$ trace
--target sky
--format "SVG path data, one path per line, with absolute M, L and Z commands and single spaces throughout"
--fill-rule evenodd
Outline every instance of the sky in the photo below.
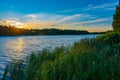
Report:
M 98 32 L 110 30 L 112 29 L 112 21 L 113 15 L 115 12 L 115 8 L 118 3 L 118 0 L 0 0 L 0 24 L 8 24 L 19 27 L 20 28 L 29 28 L 38 29 L 49 28 L 68 29 L 83 30 L 87 30 L 91 32 Z

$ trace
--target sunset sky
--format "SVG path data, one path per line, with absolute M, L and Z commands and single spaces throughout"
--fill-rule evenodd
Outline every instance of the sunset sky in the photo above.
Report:
M 0 24 L 8 23 L 8 24 L 19 27 L 20 28 L 37 28 L 41 29 L 46 28 L 53 28 L 66 29 L 85 30 L 92 31 L 90 32 L 97 31 L 102 31 L 111 30 L 112 28 L 111 23 L 112 25 L 112 18 L 115 11 L 115 6 L 117 5 L 118 1 L 119 0 L 0 0 Z

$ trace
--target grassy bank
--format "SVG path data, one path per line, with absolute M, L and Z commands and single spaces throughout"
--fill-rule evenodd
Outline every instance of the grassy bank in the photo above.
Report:
M 120 34 L 114 33 L 108 33 L 106 34 L 93 39 L 82 39 L 81 41 L 77 42 L 72 46 L 71 47 L 67 47 L 61 46 L 63 47 L 56 48 L 52 51 L 46 49 L 37 53 L 33 54 L 32 54 L 23 61 L 12 62 L 6 67 L 4 75 L 3 80 L 9 79 L 14 80 L 120 80 L 120 38 Z

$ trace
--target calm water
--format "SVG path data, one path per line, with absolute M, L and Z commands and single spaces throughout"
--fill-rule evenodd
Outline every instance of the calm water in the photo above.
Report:
M 12 59 L 18 59 L 23 57 L 27 55 L 32 53 L 33 52 L 41 51 L 42 49 L 46 48 L 50 49 L 54 49 L 56 47 L 63 46 L 61 45 L 67 46 L 71 45 L 75 42 L 81 40 L 79 39 L 88 38 L 92 38 L 98 35 L 63 35 L 65 36 L 61 35 L 63 36 L 0 36 L 0 77 L 2 76 L 4 69 L 8 61 L 10 61 Z

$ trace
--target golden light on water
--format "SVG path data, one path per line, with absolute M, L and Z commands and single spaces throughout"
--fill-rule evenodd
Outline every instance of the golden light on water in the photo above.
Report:
M 23 52 L 25 42 L 24 41 L 22 38 L 18 38 L 18 40 L 17 40 L 15 49 L 18 50 L 17 54 L 21 54 L 22 50 Z
M 25 40 L 22 38 L 18 38 L 18 39 L 8 42 L 7 42 L 6 46 L 9 48 L 7 52 L 8 53 L 10 54 L 5 54 L 11 56 L 13 58 L 17 59 L 22 58 L 24 54 L 23 53 L 23 52 L 25 48 Z M 10 53 L 8 52 L 12 50 L 13 52 L 16 52 L 14 53 Z M 11 48 L 12 46 L 12 49 Z

